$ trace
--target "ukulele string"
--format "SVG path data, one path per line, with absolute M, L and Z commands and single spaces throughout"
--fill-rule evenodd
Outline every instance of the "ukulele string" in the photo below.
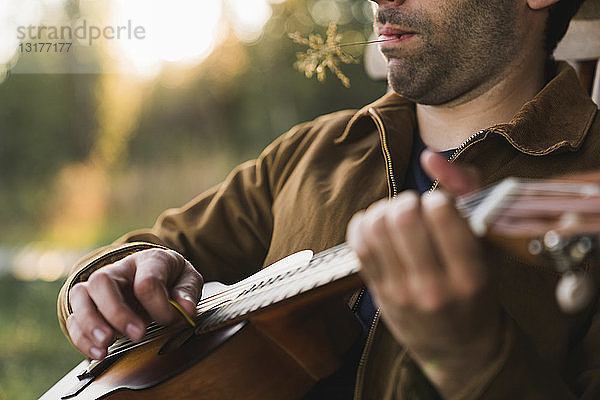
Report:
M 237 298 L 246 291 L 248 290 L 257 295 L 266 290 L 273 290 L 272 283 L 292 272 L 296 274 L 301 271 L 294 271 L 295 267 L 282 274 L 271 277 L 267 276 L 245 282 L 244 285 L 235 286 L 215 295 L 209 297 L 198 303 L 197 310 L 202 313 L 210 311 L 221 305 L 228 303 L 226 307 L 230 309 L 239 306 Z M 547 191 L 552 190 L 554 196 L 563 196 L 565 193 L 578 195 L 590 193 L 589 186 L 587 183 L 588 189 L 579 184 L 556 182 L 551 183 L 525 182 L 522 186 L 521 192 L 510 196 L 513 199 L 518 199 L 523 197 L 525 192 L 529 195 L 542 195 Z M 469 196 L 465 196 L 459 204 L 460 208 L 468 217 L 484 197 L 487 196 L 492 188 L 488 188 Z M 509 210 L 515 205 L 499 207 L 500 211 Z M 324 256 L 315 256 L 308 267 L 316 261 Z M 231 297 L 232 294 L 237 296 L 233 300 Z M 291 284 L 290 280 L 285 284 Z M 535 210 L 540 210 L 537 206 Z M 564 211 L 561 207 L 560 212 Z M 318 269 L 315 274 L 320 272 Z
M 532 181 L 525 184 L 522 190 L 526 192 L 529 190 L 547 192 L 548 195 L 560 195 L 561 193 L 565 193 L 577 195 L 584 195 L 596 196 L 600 195 L 600 186 L 592 183 L 583 183 L 558 181 L 554 182 Z
M 208 297 L 199 302 L 197 306 L 197 310 L 203 313 L 213 310 L 220 304 L 224 302 L 230 301 L 229 306 L 239 306 L 239 303 L 248 299 L 248 296 L 242 297 L 238 299 L 231 299 L 231 297 L 222 293 L 233 294 L 239 294 L 256 284 L 264 283 L 272 279 L 274 280 L 262 287 L 259 287 L 253 290 L 253 295 L 258 295 L 262 294 L 267 290 L 275 290 L 274 283 L 286 277 L 289 273 L 293 272 L 291 279 L 285 282 L 285 285 L 290 285 L 309 278 L 314 279 L 319 273 L 324 274 L 331 273 L 325 268 L 340 267 L 329 263 L 321 261 L 333 253 L 338 253 L 348 247 L 345 243 L 314 256 L 307 266 L 292 268 L 285 272 L 281 272 L 277 275 L 269 278 L 268 276 L 249 281 L 243 285 L 235 286 L 217 294 Z M 115 342 L 109 349 L 109 354 L 114 355 L 131 348 L 138 346 L 140 342 L 133 342 L 126 338 L 120 338 L 121 342 Z M 161 333 L 169 328 L 152 322 L 149 326 L 142 342 L 147 343 L 146 339 L 153 339 L 161 335 Z M 196 320 L 202 319 L 202 314 L 200 314 L 193 319 Z M 307 273 L 305 271 L 316 268 L 318 268 Z M 281 284 L 276 287 L 278 288 L 284 284 Z M 276 278 L 281 275 L 280 279 Z
M 556 197 L 562 197 L 569 195 L 595 194 L 598 190 L 590 190 L 589 184 L 584 187 L 580 184 L 556 182 L 541 184 L 536 182 L 532 183 L 528 182 L 520 185 L 526 188 L 518 193 L 508 195 L 509 200 L 516 200 L 534 196 L 542 196 L 546 199 L 545 193 L 550 190 L 554 191 L 553 195 Z M 470 215 L 494 187 L 491 187 L 471 195 L 461 198 L 458 207 L 466 216 Z M 242 298 L 240 302 L 236 300 L 230 302 L 224 309 L 225 311 L 238 307 L 241 301 L 246 301 L 246 298 Z M 503 205 L 496 208 L 501 212 L 508 210 L 515 210 L 514 201 L 508 206 Z M 267 284 L 264 289 L 258 287 L 259 292 L 266 290 L 273 290 L 275 289 Z M 254 282 L 250 282 L 246 285 L 251 287 L 254 283 L 265 281 L 261 279 Z M 531 211 L 540 211 L 539 206 L 537 206 Z M 561 206 L 558 211 L 563 212 L 565 208 Z M 235 318 L 239 313 L 234 313 L 231 318 Z M 218 317 L 212 317 L 210 321 L 218 319 Z M 211 306 L 209 302 L 207 309 L 210 310 Z M 591 189 L 596 188 L 592 184 Z M 522 207 L 521 210 L 527 209 Z M 318 269 L 315 273 L 319 273 Z M 285 283 L 290 285 L 290 282 Z
M 511 200 L 519 200 L 523 201 L 532 198 L 542 198 L 545 200 L 549 198 L 563 198 L 566 196 L 575 196 L 580 200 L 582 196 L 587 201 L 591 201 L 597 198 L 600 194 L 600 188 L 597 184 L 584 183 L 564 182 L 560 181 L 554 182 L 524 181 L 519 183 L 517 193 L 509 193 L 507 197 Z M 457 199 L 457 207 L 465 216 L 469 216 L 480 203 L 483 198 L 487 197 L 494 186 L 493 186 L 473 194 L 464 196 Z M 501 210 L 511 209 L 515 207 L 514 202 L 507 206 L 502 206 L 497 209 Z M 559 211 L 564 212 L 564 207 L 561 207 Z
M 348 246 L 344 243 L 324 251 L 314 256 L 310 261 L 308 265 L 299 267 L 297 266 L 292 266 L 286 271 L 278 271 L 278 275 L 268 276 L 262 276 L 255 279 L 246 280 L 242 281 L 243 285 L 234 284 L 230 288 L 201 300 L 197 304 L 197 311 L 201 312 L 211 309 L 215 303 L 229 301 L 232 294 L 238 295 L 244 291 L 251 289 L 253 285 L 259 286 L 264 283 L 267 284 L 269 279 L 281 279 L 288 275 L 294 275 L 300 273 L 308 269 L 313 269 L 323 264 L 323 259 L 333 254 L 343 250 Z M 283 274 L 284 276 L 279 276 Z
M 146 333 L 143 339 L 138 342 L 133 342 L 129 339 L 125 337 L 120 338 L 116 341 L 108 348 L 107 355 L 103 360 L 105 360 L 144 344 L 148 343 L 162 336 L 162 329 L 155 331 L 151 333 Z
M 268 285 L 270 280 L 279 279 L 291 274 L 292 276 L 309 267 L 311 263 L 306 266 L 300 267 L 294 266 L 286 271 L 273 276 L 263 276 L 243 282 L 243 285 L 235 285 L 219 293 L 202 300 L 196 305 L 197 312 L 206 312 L 221 304 L 235 299 L 232 295 L 237 297 L 246 291 L 252 291 L 260 289 L 261 285 Z
M 315 272 L 310 271 L 305 274 L 296 276 L 292 279 L 288 281 L 278 281 L 277 283 L 261 288 L 260 292 L 245 296 L 232 302 L 226 306 L 217 310 L 206 319 L 200 322 L 200 329 L 207 329 L 213 328 L 218 325 L 272 304 L 285 298 L 289 298 L 330 282 L 358 271 L 358 261 L 355 257 L 351 260 L 347 259 L 348 252 L 345 260 L 342 260 L 334 266 L 330 265 L 328 269 L 321 269 Z
M 322 261 L 315 265 L 303 267 L 289 277 L 285 274 L 269 279 L 266 285 L 256 288 L 249 292 L 240 292 L 241 295 L 232 300 L 226 305 L 215 310 L 213 314 L 207 316 L 202 314 L 197 316 L 196 321 L 202 325 L 201 329 L 208 329 L 241 315 L 269 305 L 284 298 L 288 298 L 311 288 L 328 282 L 336 278 L 335 274 L 342 276 L 351 274 L 347 260 L 343 260 L 343 256 L 339 256 L 340 250 L 347 250 L 347 245 L 337 247 L 337 258 L 328 260 L 324 257 L 319 257 Z M 281 289 L 285 289 L 285 293 L 281 293 Z
M 545 196 L 518 195 L 520 196 L 508 196 L 507 204 L 502 204 L 494 209 L 500 213 L 500 217 L 514 217 L 518 216 L 523 218 L 545 216 L 551 217 L 564 214 L 569 211 L 573 213 L 584 215 L 598 215 L 600 212 L 600 197 L 584 199 L 575 199 L 569 196 L 560 196 L 553 198 Z M 461 205 L 456 207 L 463 217 L 469 217 L 477 207 Z
M 265 276 L 252 280 L 245 281 L 243 285 L 235 285 L 219 293 L 208 297 L 198 302 L 196 308 L 201 314 L 194 318 L 194 320 L 201 320 L 204 313 L 215 309 L 227 311 L 235 308 L 248 301 L 249 293 L 257 297 L 281 288 L 285 284 L 286 286 L 301 282 L 309 277 L 313 278 L 321 274 L 325 275 L 331 271 L 323 272 L 323 268 L 319 268 L 304 275 L 301 270 L 307 270 L 313 267 L 336 267 L 319 261 L 332 253 L 332 251 L 326 251 L 313 257 L 307 266 L 301 267 L 295 267 L 271 277 Z M 591 197 L 600 195 L 600 188 L 596 185 L 587 183 L 565 182 L 542 182 L 533 180 L 520 182 L 519 193 L 509 195 L 510 200 L 519 200 L 525 197 L 556 198 L 570 195 Z M 152 327 L 152 323 L 148 328 L 143 340 L 135 343 L 127 339 L 120 343 L 116 342 L 109 348 L 110 356 L 156 339 L 167 328 L 157 324 Z M 467 195 L 457 199 L 457 209 L 465 216 L 469 216 L 489 193 L 493 190 L 494 186 L 490 186 L 472 194 Z M 288 274 L 292 274 L 292 279 L 273 287 L 273 283 L 279 281 Z M 511 205 L 498 207 L 502 211 L 514 209 L 514 201 Z M 347 247 L 346 242 L 329 250 L 339 250 Z M 239 297 L 244 291 L 248 291 L 244 297 Z M 254 302 L 251 308 L 263 301 Z M 225 307 L 217 308 L 225 303 L 229 303 Z M 229 317 L 234 318 L 241 313 L 239 313 Z M 533 211 L 539 211 L 538 206 Z M 564 207 L 559 211 L 564 212 Z M 502 222 L 498 225 L 502 227 Z M 232 300 L 232 295 L 236 296 Z

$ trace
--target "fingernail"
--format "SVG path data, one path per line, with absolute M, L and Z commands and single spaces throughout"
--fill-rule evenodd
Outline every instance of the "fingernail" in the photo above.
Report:
M 90 350 L 90 353 L 93 358 L 94 359 L 98 360 L 102 358 L 103 354 L 102 350 L 96 347 L 92 347 Z
M 196 304 L 195 300 L 193 299 L 191 295 L 186 292 L 182 291 L 179 292 L 179 297 L 184 300 L 185 300 L 194 304 Z
M 403 209 L 415 207 L 418 203 L 419 199 L 418 195 L 412 190 L 407 190 L 402 192 L 394 199 L 392 201 L 395 206 Z
M 422 197 L 422 203 L 423 207 L 431 209 L 434 208 L 439 207 L 447 203 L 449 198 L 445 195 L 442 191 L 438 190 L 431 193 L 430 195 Z
M 129 338 L 136 340 L 138 340 L 142 338 L 144 333 L 144 330 L 140 327 L 132 323 L 129 323 L 126 328 L 126 332 L 125 332 Z
M 96 340 L 101 343 L 104 343 L 108 338 L 108 336 L 106 332 L 99 328 L 97 328 L 93 330 L 93 335 Z
M 347 228 L 347 240 L 352 247 L 358 241 L 359 234 L 359 227 L 365 213 L 361 212 L 354 215 L 349 224 Z

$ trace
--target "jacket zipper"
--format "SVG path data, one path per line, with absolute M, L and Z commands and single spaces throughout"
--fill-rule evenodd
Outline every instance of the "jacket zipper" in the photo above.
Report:
M 495 129 L 489 128 L 487 129 L 483 129 L 473 134 L 459 145 L 456 149 L 448 159 L 448 162 L 452 164 L 465 150 L 475 143 L 479 136 L 483 136 L 480 140 L 486 139 L 488 133 L 497 131 Z M 427 195 L 429 195 L 436 190 L 439 184 L 439 179 L 436 179 L 433 183 L 429 190 L 427 191 Z
M 383 122 L 375 109 L 369 108 L 368 112 L 376 125 L 379 135 L 386 166 L 388 189 L 388 198 L 395 197 L 398 193 L 398 189 L 395 178 L 390 150 Z M 377 324 L 379 320 L 381 312 L 380 308 L 378 308 L 372 321 L 363 351 L 359 360 L 356 377 L 354 395 L 354 400 L 359 400 L 362 393 L 362 380 L 367 359 L 368 354 L 372 345 Z M 355 305 L 357 306 L 366 289 L 363 288 Z
M 387 137 L 383 123 L 381 118 L 374 108 L 369 108 L 368 111 L 370 115 L 375 123 L 380 137 L 381 146 L 385 161 L 387 173 L 388 193 L 388 199 L 394 197 L 398 194 L 398 190 L 394 174 L 391 154 L 388 143 Z
M 369 333 L 358 364 L 354 395 L 354 400 L 360 400 L 362 393 L 362 382 L 364 371 L 365 365 L 367 360 L 367 356 L 373 343 L 376 326 L 380 317 L 381 311 L 379 307 L 376 312 L 369 330 Z
M 388 186 L 388 198 L 396 197 L 398 191 L 393 170 L 392 161 L 386 134 L 381 118 L 374 108 L 369 108 L 368 112 L 376 125 L 380 138 L 383 153 L 386 165 Z M 358 364 L 356 379 L 355 383 L 354 400 L 360 400 L 362 393 L 362 384 L 365 366 L 367 361 L 368 355 L 374 340 L 375 331 L 382 310 L 378 308 L 371 324 L 365 345 Z M 468 148 L 478 141 L 485 139 L 489 133 L 495 130 L 491 129 L 485 129 L 477 132 L 472 135 L 463 142 L 460 145 L 449 158 L 447 162 L 452 163 Z M 428 191 L 430 195 L 438 186 L 440 180 L 436 180 Z M 355 304 L 357 306 L 366 289 L 362 289 Z
M 359 305 L 366 290 L 364 287 L 363 287 L 358 294 L 354 300 L 354 301 L 351 306 L 351 309 L 353 313 L 359 312 L 358 311 Z

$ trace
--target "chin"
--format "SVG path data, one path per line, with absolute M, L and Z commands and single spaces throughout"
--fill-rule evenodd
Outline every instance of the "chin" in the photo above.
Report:
M 465 89 L 464 82 L 448 79 L 451 75 L 448 71 L 441 68 L 427 68 L 432 63 L 409 63 L 395 59 L 388 62 L 388 84 L 394 92 L 416 103 L 426 105 L 436 105 L 451 104 L 460 98 L 465 94 Z
M 443 96 L 434 89 L 437 85 L 432 85 L 431 81 L 420 79 L 420 77 L 408 74 L 398 74 L 388 68 L 388 84 L 394 92 L 416 103 L 430 105 L 437 105 L 442 104 L 447 101 Z

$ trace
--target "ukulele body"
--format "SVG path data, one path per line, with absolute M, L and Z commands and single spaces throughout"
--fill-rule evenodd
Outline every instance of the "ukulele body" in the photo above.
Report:
M 210 399 L 299 399 L 318 381 L 335 372 L 341 365 L 343 356 L 359 336 L 360 326 L 342 299 L 344 294 L 362 285 L 358 276 L 359 263 L 346 245 L 340 245 L 312 256 L 312 252 L 298 252 L 238 283 L 239 292 L 231 292 L 217 300 L 237 301 L 244 313 L 234 315 L 227 325 L 200 335 L 191 335 L 187 341 L 176 341 L 181 330 L 139 347 L 129 350 L 112 365 L 92 380 L 81 380 L 77 377 L 87 366 L 85 361 L 73 370 L 44 395 L 41 399 Z M 600 174 L 595 172 L 573 176 L 562 180 L 510 182 L 493 186 L 489 191 L 472 193 L 457 200 L 457 208 L 470 222 L 475 232 L 523 257 L 534 264 L 552 262 L 558 253 L 549 245 L 550 260 L 543 254 L 531 254 L 531 238 L 546 243 L 547 232 L 570 235 L 590 234 L 591 249 L 596 247 L 600 222 Z M 247 306 L 254 294 L 264 289 L 271 294 L 260 309 Z M 206 284 L 203 296 L 224 292 L 228 286 Z M 289 282 L 293 288 L 292 293 L 281 297 L 268 287 L 287 287 Z M 573 257 L 566 271 L 583 261 Z M 565 218 L 565 203 L 576 218 Z M 584 298 L 578 306 L 588 304 Z
M 341 288 L 354 287 L 359 280 L 346 280 L 346 285 L 320 289 L 309 295 L 303 295 L 291 302 L 285 302 L 256 315 L 249 320 L 198 335 L 192 335 L 180 345 L 172 346 L 165 352 L 161 351 L 169 341 L 191 328 L 176 329 L 171 334 L 127 351 L 98 376 L 88 381 L 78 379 L 79 375 L 87 369 L 89 360 L 83 361 L 45 393 L 39 400 L 81 399 L 176 399 L 180 400 L 193 399 L 244 399 L 253 400 L 300 399 L 318 380 L 335 372 L 341 365 L 341 358 L 358 337 L 359 327 L 348 307 L 337 295 Z M 205 285 L 203 297 L 220 291 L 228 287 L 214 281 Z

